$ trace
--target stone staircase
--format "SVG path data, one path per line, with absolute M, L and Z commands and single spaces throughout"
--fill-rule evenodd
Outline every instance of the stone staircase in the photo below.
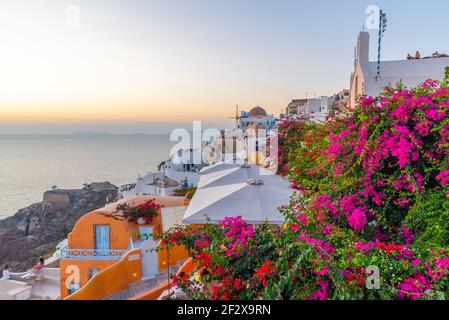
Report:
M 107 298 L 104 300 L 126 300 L 149 291 L 158 286 L 162 284 L 166 284 L 169 278 L 168 277 L 167 270 L 163 270 L 157 274 L 155 278 L 151 279 L 145 279 L 132 284 L 125 290 Z M 180 268 L 184 264 L 187 259 L 185 259 L 180 261 L 175 265 L 169 268 L 170 279 Z
M 32 270 L 20 273 L 11 273 L 11 279 L 6 281 L 13 283 L 15 283 L 16 288 L 8 292 L 13 300 L 60 300 L 60 268 L 48 267 L 46 263 L 46 267 L 39 271 L 36 275 L 36 280 L 30 280 Z M 58 264 L 59 260 L 53 264 Z
M 46 275 L 42 280 L 38 281 L 33 290 L 30 300 L 60 300 L 60 281 L 58 277 L 51 275 Z

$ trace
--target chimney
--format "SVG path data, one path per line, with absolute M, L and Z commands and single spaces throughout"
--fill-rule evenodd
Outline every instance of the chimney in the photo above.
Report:
M 368 32 L 360 32 L 358 37 L 357 48 L 357 61 L 364 62 L 369 62 L 369 43 L 370 41 Z

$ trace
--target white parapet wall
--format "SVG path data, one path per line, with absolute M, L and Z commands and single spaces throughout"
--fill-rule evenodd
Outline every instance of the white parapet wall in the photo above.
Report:
M 0 300 L 26 300 L 30 298 L 32 291 L 32 287 L 27 285 L 26 283 L 21 282 L 13 280 L 8 280 L 0 279 Z
M 182 225 L 182 223 L 181 222 L 184 216 L 187 209 L 187 206 L 178 206 L 180 207 L 163 208 L 161 209 L 162 221 L 163 230 L 164 232 L 176 225 Z

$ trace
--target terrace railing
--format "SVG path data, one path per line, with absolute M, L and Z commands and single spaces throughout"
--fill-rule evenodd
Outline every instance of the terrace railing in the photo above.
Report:
M 61 249 L 61 255 L 62 259 L 73 260 L 120 260 L 129 250 L 106 250 L 84 249 L 71 249 L 66 247 L 66 248 Z

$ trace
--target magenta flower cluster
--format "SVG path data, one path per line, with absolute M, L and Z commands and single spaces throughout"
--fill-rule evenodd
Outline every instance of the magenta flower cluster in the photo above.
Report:
M 446 84 L 430 80 L 413 89 L 387 87 L 380 97 L 361 97 L 355 111 L 319 127 L 292 121 L 285 123 L 281 131 L 281 136 L 291 139 L 296 136 L 301 142 L 281 141 L 280 154 L 288 159 L 280 161 L 285 165 L 285 172 L 293 181 L 293 185 L 300 195 L 297 201 L 301 206 L 292 204 L 290 213 L 293 217 L 287 230 L 297 235 L 300 242 L 314 249 L 317 268 L 312 269 L 315 291 L 311 294 L 310 299 L 328 298 L 334 289 L 331 273 L 343 271 L 348 288 L 364 290 L 365 268 L 372 263 L 382 261 L 394 268 L 390 279 L 390 288 L 397 290 L 397 297 L 407 299 L 421 299 L 430 297 L 429 291 L 447 291 L 449 278 L 449 256 L 444 252 L 427 252 L 427 244 L 418 241 L 420 234 L 416 234 L 409 224 L 408 215 L 426 195 L 436 193 L 449 195 L 449 91 Z M 334 262 L 334 269 L 330 268 Z
M 224 229 L 225 231 L 224 235 L 227 243 L 227 255 L 237 257 L 241 255 L 242 250 L 247 249 L 247 242 L 254 237 L 254 230 L 253 226 L 248 224 L 240 215 L 236 217 L 228 217 L 223 220 L 219 223 L 220 227 Z
M 439 87 L 435 81 L 426 81 L 420 89 L 414 90 L 386 88 L 387 94 L 381 98 L 363 97 L 359 100 L 363 111 L 363 117 L 349 117 L 334 128 L 329 135 L 329 145 L 326 151 L 327 156 L 337 177 L 354 173 L 355 166 L 360 165 L 363 173 L 356 182 L 358 191 L 336 201 L 327 199 L 326 207 L 334 206 L 342 208 L 346 213 L 349 225 L 356 231 L 363 231 L 370 218 L 363 207 L 367 206 L 375 211 L 385 206 L 388 200 L 389 211 L 406 210 L 412 206 L 418 193 L 422 192 L 425 187 L 437 183 L 446 188 L 449 184 L 449 124 L 447 120 L 449 109 L 449 90 L 445 87 Z M 348 196 L 356 199 L 355 202 L 363 202 L 362 208 L 348 207 Z M 372 218 L 376 218 L 375 213 Z

